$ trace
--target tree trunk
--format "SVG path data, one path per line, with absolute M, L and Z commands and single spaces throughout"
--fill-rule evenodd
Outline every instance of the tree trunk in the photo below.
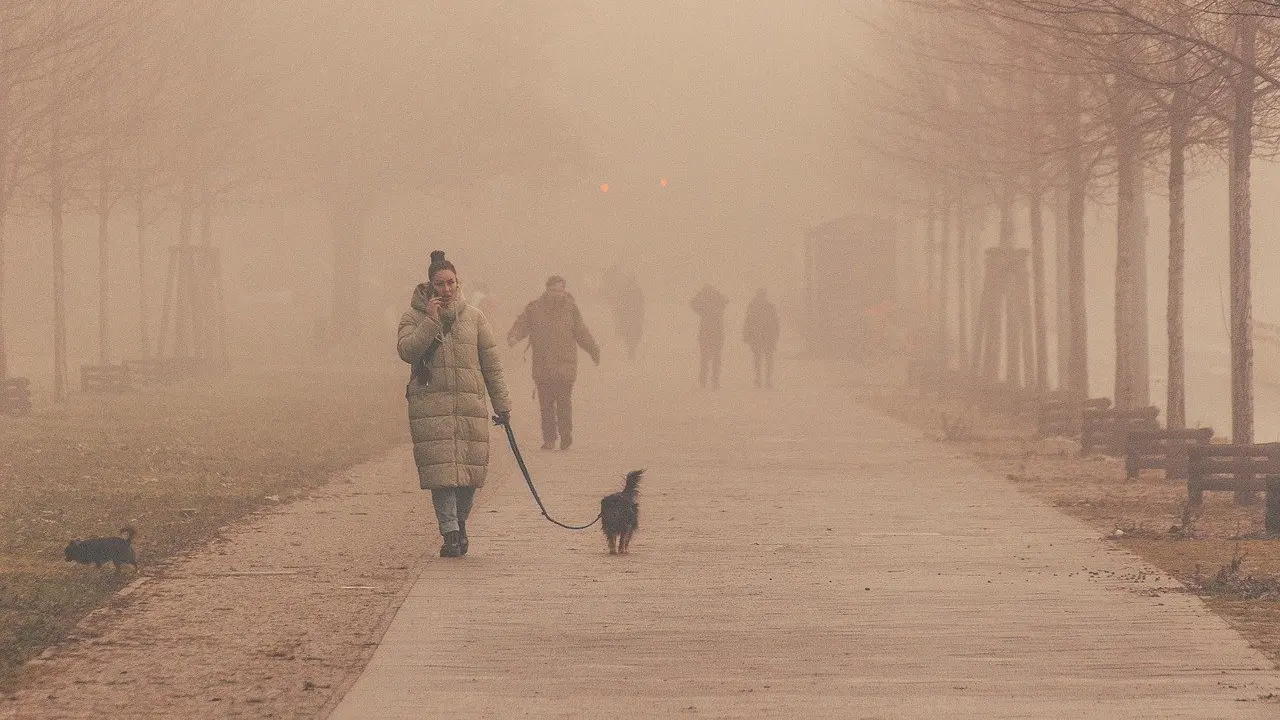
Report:
M 199 200 L 200 220 L 200 255 L 192 254 L 191 294 L 193 298 L 192 333 L 196 356 L 203 358 L 212 357 L 214 353 L 212 348 L 217 344 L 213 342 L 212 305 L 214 300 L 210 297 L 211 283 L 209 262 L 211 257 L 212 226 L 213 194 L 210 187 L 210 180 L 207 174 L 202 180 Z M 196 262 L 197 256 L 202 261 Z
M 360 280 L 363 233 L 367 212 L 351 203 L 343 203 L 334 208 L 332 218 L 334 245 L 334 263 L 332 321 L 332 329 L 338 341 L 349 341 L 357 339 L 360 331 Z
M 1001 286 L 1004 290 L 1003 297 L 998 298 L 997 303 L 1004 305 L 1005 330 L 1005 346 L 1006 380 L 1011 387 L 1021 387 L 1023 380 L 1021 372 L 1022 368 L 1021 349 L 1019 334 L 1019 321 L 1017 309 L 1009 292 L 1013 285 L 1010 275 L 1011 266 L 1005 263 L 1001 270 L 1002 275 Z M 1000 203 L 1000 233 L 999 244 L 1001 248 L 1012 249 L 1016 232 L 1013 215 L 1014 194 L 1012 182 L 1006 181 Z M 995 341 L 999 342 L 998 330 Z
M 1254 439 L 1252 312 L 1251 301 L 1251 166 L 1255 79 L 1250 69 L 1240 67 L 1233 94 L 1233 114 L 1229 137 L 1229 209 L 1231 366 L 1232 408 L 1232 439 L 1236 444 L 1252 444 Z M 1246 15 L 1238 18 L 1240 56 L 1244 62 L 1253 63 L 1255 58 L 1256 18 Z
M 924 317 L 925 331 L 922 336 L 925 343 L 931 343 L 933 339 L 934 320 L 937 304 L 937 277 L 935 271 L 935 263 L 937 243 L 937 202 L 936 197 L 931 191 L 929 200 L 925 233 L 926 293 L 926 311 Z M 928 353 L 932 353 L 932 348 L 927 348 Z
M 968 365 L 968 337 L 967 333 L 968 313 L 968 286 L 969 282 L 968 249 L 970 226 L 963 203 L 957 203 L 956 251 L 955 255 L 957 312 L 956 317 L 956 353 L 959 370 L 964 371 Z
M 948 194 L 944 194 L 941 209 L 942 214 L 941 218 L 938 250 L 939 254 L 938 267 L 938 309 L 937 346 L 939 370 L 945 373 L 950 366 L 948 328 L 949 303 L 948 303 L 950 264 L 950 238 L 953 229 L 952 220 L 952 204 Z
M 1012 212 L 1012 206 L 1014 202 L 1013 193 L 1010 183 L 1006 183 L 999 204 L 999 232 L 998 243 L 1001 248 L 1013 248 L 1016 229 Z
M 200 237 L 201 245 L 205 247 L 211 247 L 212 241 L 212 215 L 214 208 L 215 199 L 207 180 L 202 188 L 201 199 L 201 224 Z
M 99 334 L 99 364 L 106 365 L 110 363 L 109 267 L 109 252 L 110 178 L 109 169 L 104 161 L 99 169 L 98 218 Z
M 1066 391 L 1069 387 L 1068 370 L 1070 359 L 1070 336 L 1071 318 L 1070 314 L 1069 249 L 1067 226 L 1069 193 L 1063 188 L 1055 190 L 1054 227 L 1055 256 L 1054 261 L 1055 303 L 1055 347 L 1056 381 L 1058 389 Z
M 984 254 L 984 280 L 980 296 L 975 327 L 974 356 L 974 366 L 979 369 L 983 381 L 994 384 L 999 381 L 1001 334 L 1000 328 L 1001 314 L 1001 298 L 995 293 L 997 284 L 1003 282 L 1003 272 L 992 249 Z
M 1135 277 L 1132 291 L 1134 340 L 1131 386 L 1136 389 L 1135 406 L 1142 407 L 1151 405 L 1150 382 L 1151 377 L 1149 287 L 1147 240 L 1149 222 L 1146 211 L 1145 170 L 1141 160 L 1144 154 L 1140 152 L 1137 179 L 1138 184 L 1134 193 L 1136 229 L 1135 244 L 1133 248 Z
M 147 299 L 145 238 L 146 223 L 145 216 L 145 184 L 140 171 L 137 183 L 135 200 L 136 206 L 136 227 L 138 270 L 139 333 L 139 343 L 140 357 L 145 358 L 149 356 L 149 343 Z
M 51 234 L 53 274 L 54 372 L 54 398 L 59 401 L 64 399 L 67 387 L 65 281 L 63 235 L 63 211 L 64 197 L 61 140 L 61 130 L 55 117 L 50 140 L 49 165 Z
M 1146 301 L 1146 280 L 1144 188 L 1142 162 L 1142 133 L 1133 122 L 1132 112 L 1124 87 L 1118 87 L 1112 100 L 1113 119 L 1116 136 L 1117 188 L 1117 245 L 1115 275 L 1115 381 L 1114 400 L 1116 408 L 1131 409 L 1149 405 L 1149 370 Z
M 971 238 L 968 249 L 969 256 L 966 260 L 969 272 L 970 284 L 969 306 L 972 310 L 970 314 L 970 327 L 973 328 L 972 343 L 977 346 L 978 330 L 976 326 L 979 321 L 982 305 L 982 294 L 984 286 L 984 271 L 981 259 L 983 248 L 983 238 L 985 234 L 987 219 L 986 210 L 979 210 L 972 220 L 971 227 Z M 979 366 L 975 363 L 970 366 L 976 372 Z
M 1088 189 L 1088 172 L 1084 162 L 1082 143 L 1082 114 L 1080 108 L 1078 81 L 1073 78 L 1070 83 L 1068 120 L 1066 134 L 1068 191 L 1067 216 L 1069 324 L 1069 336 L 1068 391 L 1072 397 L 1081 400 L 1088 397 L 1090 390 L 1088 359 L 1088 344 L 1084 255 L 1084 236 L 1085 202 Z
M 4 324 L 5 272 L 6 237 L 4 215 L 0 213 L 0 381 L 8 377 L 8 359 Z
M 1048 389 L 1047 368 L 1047 344 L 1045 276 L 1042 199 L 1042 193 L 1037 179 L 1033 179 L 1029 197 L 1029 216 L 1031 243 L 1032 298 L 1033 308 L 1033 326 L 1035 373 L 1035 388 L 1042 393 Z
M 193 274 L 190 267 L 191 254 L 190 250 L 194 209 L 194 192 L 193 183 L 189 178 L 184 180 L 180 201 L 179 249 L 176 261 L 176 289 L 173 300 L 175 308 L 174 316 L 174 357 L 188 358 L 194 356 L 188 337 L 195 305 L 194 292 L 191 281 Z
M 1168 429 L 1185 429 L 1184 294 L 1185 232 L 1185 152 L 1188 128 L 1186 116 L 1186 94 L 1178 88 L 1173 94 L 1170 116 L 1168 193 L 1169 197 L 1169 228 L 1167 314 L 1167 335 L 1168 343 L 1166 424 Z
M 0 380 L 9 377 L 9 360 L 4 321 L 4 301 L 6 290 L 6 269 L 5 262 L 7 239 L 7 221 L 9 205 L 13 190 L 13 183 L 0 181 Z M 0 177 L 10 178 L 13 174 L 12 156 L 8 142 L 0 143 Z M 0 137 L 7 137 L 6 131 L 9 115 L 8 94 L 0 88 Z

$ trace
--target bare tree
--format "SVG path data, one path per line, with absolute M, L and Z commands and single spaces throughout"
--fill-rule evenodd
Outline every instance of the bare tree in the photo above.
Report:
M 6 29 L 0 36 L 0 310 L 5 296 L 5 273 L 4 262 L 7 221 L 17 199 L 33 177 L 43 173 L 55 156 L 52 152 L 40 160 L 35 156 L 37 139 L 54 126 L 50 119 L 57 104 L 53 84 L 63 82 L 63 75 L 57 71 L 70 55 L 80 53 L 95 40 L 102 20 L 115 5 L 105 2 L 94 8 L 81 8 L 61 0 L 51 3 L 35 0 L 16 0 L 0 5 L 0 25 Z M 3 323 L 0 319 L 0 378 L 8 376 L 8 357 Z M 55 291 L 55 327 L 60 329 L 63 316 L 61 293 Z M 55 289 L 61 287 L 64 281 L 59 251 L 53 274 Z M 54 329 L 55 341 L 65 343 L 65 330 Z M 66 367 L 56 363 L 60 379 Z
M 1082 127 L 1083 111 L 1061 101 L 1087 63 L 1073 58 L 1053 67 L 1052 49 L 1063 42 L 1050 34 L 1038 37 L 1026 26 L 955 3 L 913 4 L 905 18 L 895 18 L 887 58 L 891 58 L 881 77 L 858 76 L 860 98 L 872 97 L 884 106 L 885 117 L 868 146 L 896 161 L 899 172 L 907 172 L 927 188 L 945 187 L 940 177 L 957 177 L 951 183 L 969 188 L 966 204 L 989 204 L 1000 213 L 1005 245 L 1013 246 L 1019 237 L 1011 214 L 1025 201 L 1027 242 L 1031 245 L 1031 307 L 1026 317 L 1010 318 L 1009 338 L 1019 338 L 1008 348 L 1006 368 L 1010 380 L 1048 389 L 1047 319 L 1050 306 L 1046 297 L 1043 204 L 1045 188 L 1075 186 L 1079 196 L 1075 253 L 1068 255 L 1080 259 L 1079 283 L 1083 283 L 1083 201 L 1089 177 L 1084 155 L 1093 155 L 1094 134 Z M 1077 384 L 1086 388 L 1083 289 L 1071 316 L 1079 315 L 1077 335 L 1060 326 L 1064 346 L 1075 339 L 1080 355 Z M 959 105 L 937 88 L 963 88 Z M 1067 274 L 1062 271 L 1059 283 L 1065 287 Z
M 62 204 L 57 198 L 63 190 L 68 118 L 75 114 L 72 100 L 84 91 L 83 81 L 93 73 L 109 29 L 126 6 L 125 0 L 92 3 L 79 0 L 59 0 L 55 2 L 9 2 L 0 9 L 0 23 L 7 29 L 0 41 L 0 256 L 3 256 L 4 225 L 21 193 L 32 188 L 30 182 L 38 176 L 47 179 L 45 200 L 54 199 L 51 208 Z M 52 221 L 54 308 L 53 318 L 55 395 L 61 397 L 66 385 L 65 274 L 62 254 L 60 216 Z M 0 377 L 7 375 L 8 361 L 2 326 L 0 330 Z M 0 264 L 0 302 L 4 294 L 4 269 Z
M 280 159 L 270 179 L 327 206 L 330 219 L 333 273 L 328 325 L 336 341 L 355 339 L 361 303 L 359 282 L 366 220 L 387 200 L 409 196 L 465 197 L 491 177 L 530 169 L 549 168 L 577 159 L 580 150 L 558 130 L 558 122 L 537 89 L 544 70 L 538 51 L 554 29 L 553 5 L 528 4 L 527 12 L 513 13 L 511 4 L 491 0 L 454 7 L 435 5 L 411 6 L 379 0 L 373 5 L 394 4 L 400 25 L 390 30 L 394 37 L 387 43 L 388 30 L 368 4 L 334 4 L 317 9 L 312 21 L 331 38 L 331 45 L 291 47 L 288 62 L 277 97 L 305 103 L 310 110 L 305 116 L 278 106 L 269 108 L 270 135 L 288 139 L 272 149 L 271 156 Z M 389 48 L 387 53 L 369 54 L 361 49 L 375 40 Z M 292 22 L 292 17 L 266 15 L 263 23 Z
M 1222 70 L 1232 91 L 1226 105 L 1228 190 L 1230 210 L 1229 249 L 1231 284 L 1231 338 L 1232 434 L 1236 442 L 1249 443 L 1253 438 L 1253 399 L 1250 188 L 1255 129 L 1258 124 L 1256 105 L 1260 87 L 1270 93 L 1280 88 L 1280 78 L 1275 71 L 1277 34 L 1272 24 L 1277 3 L 1272 0 L 1211 0 L 1207 3 L 1172 0 L 1150 3 L 1130 3 L 1117 0 L 1084 0 L 1069 7 L 1045 0 L 1015 0 L 999 4 L 1012 13 L 1029 11 L 1060 24 L 1061 18 L 1087 16 L 1122 25 L 1138 42 L 1164 44 L 1176 63 L 1193 56 L 1200 65 Z M 1192 112 L 1187 105 L 1191 92 L 1181 74 L 1189 71 L 1185 65 L 1175 69 L 1176 89 L 1169 103 L 1170 175 L 1170 398 L 1170 419 L 1174 426 L 1185 423 L 1181 316 L 1185 226 L 1181 218 L 1183 198 L 1181 174 L 1186 170 L 1182 154 Z M 1143 75 L 1148 66 L 1137 64 L 1126 69 L 1132 75 Z

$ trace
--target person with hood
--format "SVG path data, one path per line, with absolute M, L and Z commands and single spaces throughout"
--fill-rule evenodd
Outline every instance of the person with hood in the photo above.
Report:
M 752 350 L 754 362 L 754 381 L 757 388 L 762 387 L 762 365 L 764 372 L 763 382 L 765 388 L 772 388 L 773 360 L 779 334 L 779 318 L 775 305 L 768 300 L 765 289 L 760 288 L 746 308 L 742 333 L 743 340 Z
M 600 350 L 584 322 L 574 299 L 567 291 L 564 277 L 554 275 L 546 280 L 544 294 L 528 304 L 512 325 L 507 337 L 510 346 L 528 337 L 532 356 L 532 373 L 540 406 L 544 450 L 553 450 L 558 436 L 561 450 L 568 450 L 572 443 L 572 389 L 576 378 L 579 346 L 588 353 L 597 366 L 600 362 Z
M 698 337 L 700 356 L 699 383 L 702 388 L 706 386 L 709 374 L 713 389 L 720 389 L 721 356 L 725 339 L 724 328 L 724 313 L 729 300 L 714 287 L 707 284 L 690 300 L 690 306 L 700 318 Z
M 406 392 L 414 458 L 422 490 L 430 490 L 442 541 L 440 557 L 458 557 L 468 554 L 469 544 L 466 525 L 476 490 L 484 485 L 488 465 L 490 416 L 486 404 L 486 394 L 498 422 L 509 423 L 511 404 L 497 342 L 487 319 L 481 311 L 465 302 L 456 269 L 441 250 L 432 252 L 427 282 L 417 286 L 398 327 L 397 354 L 413 367 Z

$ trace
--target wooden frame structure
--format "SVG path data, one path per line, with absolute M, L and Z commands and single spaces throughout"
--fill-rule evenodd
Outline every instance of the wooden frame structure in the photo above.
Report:
M 180 244 L 171 246 L 156 352 L 156 359 L 195 360 L 208 369 L 225 369 L 228 363 L 225 303 L 219 254 L 216 247 Z
M 1029 253 L 1025 248 L 993 247 L 985 251 L 984 278 L 974 330 L 972 349 L 972 365 L 986 384 L 1000 383 L 1000 372 L 1003 360 L 1005 386 L 1020 389 L 1036 379 L 1032 326 L 1032 318 L 1027 263 Z

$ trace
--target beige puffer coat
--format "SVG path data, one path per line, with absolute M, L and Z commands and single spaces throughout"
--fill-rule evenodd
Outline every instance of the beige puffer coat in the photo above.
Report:
M 453 322 L 430 363 L 425 378 L 414 372 L 406 391 L 414 456 L 422 489 L 483 486 L 488 466 L 490 414 L 486 402 L 486 392 L 494 411 L 510 411 L 511 405 L 497 343 L 483 313 L 460 298 L 450 307 L 441 311 L 441 318 Z M 443 326 L 426 315 L 431 286 L 425 283 L 417 286 L 409 309 L 399 323 L 397 348 L 400 358 L 411 364 L 421 359 Z

